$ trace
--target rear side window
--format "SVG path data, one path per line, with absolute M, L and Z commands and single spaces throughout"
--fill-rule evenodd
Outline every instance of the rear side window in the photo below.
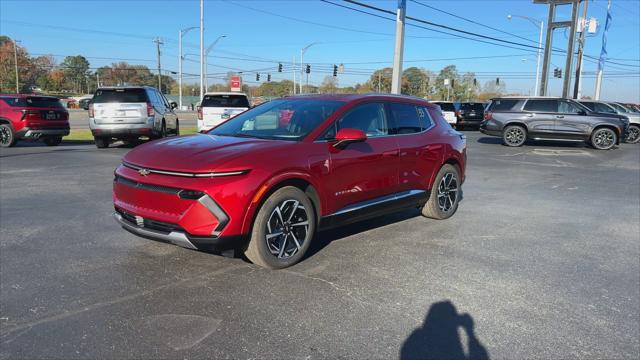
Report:
M 481 103 L 462 103 L 460 106 L 460 110 L 464 110 L 465 112 L 474 110 L 475 111 L 481 113 L 484 111 L 484 105 Z
M 422 132 L 422 127 L 416 105 L 395 103 L 388 104 L 390 112 L 393 118 L 393 123 L 391 128 L 389 129 L 391 134 L 408 134 Z M 424 118 L 424 111 L 421 110 Z
M 616 113 L 616 111 L 608 105 L 600 103 L 592 103 L 595 105 L 593 105 L 595 110 L 593 111 L 604 113 Z
M 524 111 L 541 112 L 558 112 L 558 102 L 555 100 L 543 100 L 531 99 L 533 100 L 528 100 L 524 107 Z
M 439 105 L 442 111 L 453 112 L 457 111 L 456 110 L 455 107 L 453 103 L 434 103 L 438 105 Z
M 231 107 L 246 108 L 250 107 L 247 97 L 242 95 L 205 95 L 202 102 L 201 107 Z
M 491 103 L 487 109 L 487 110 L 494 111 L 508 111 L 513 109 L 518 102 L 520 100 L 514 99 L 496 99 L 491 101 Z
M 14 97 L 3 97 L 2 100 L 10 106 L 15 107 L 27 107 L 50 108 L 64 108 L 59 99 L 51 97 L 28 97 L 24 98 Z
M 133 88 L 129 89 L 101 89 L 97 90 L 93 98 L 92 103 L 145 103 L 149 101 L 145 89 L 141 88 Z

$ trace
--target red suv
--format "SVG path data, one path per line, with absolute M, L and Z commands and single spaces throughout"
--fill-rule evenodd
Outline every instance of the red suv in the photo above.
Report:
M 48 146 L 56 146 L 62 141 L 62 137 L 68 135 L 70 130 L 68 113 L 61 103 L 58 98 L 34 95 L 16 94 L 0 94 L 0 147 L 11 147 L 20 139 L 42 139 Z
M 221 250 L 239 247 L 252 262 L 268 268 L 283 268 L 298 262 L 304 255 L 317 230 L 354 222 L 406 208 L 421 208 L 424 216 L 437 219 L 446 219 L 456 212 L 464 179 L 466 156 L 466 138 L 446 124 L 438 107 L 418 98 L 387 95 L 313 95 L 288 97 L 266 103 L 237 115 L 205 133 L 155 141 L 142 145 L 126 154 L 116 171 L 113 186 L 114 216 L 125 229 L 142 236 L 158 239 L 189 248 Z

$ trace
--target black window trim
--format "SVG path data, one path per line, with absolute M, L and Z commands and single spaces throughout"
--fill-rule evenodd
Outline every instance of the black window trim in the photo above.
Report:
M 381 101 L 368 101 L 359 103 L 348 110 L 338 118 L 333 121 L 313 142 L 318 143 L 333 141 L 335 139 L 328 139 L 324 138 L 329 130 L 337 125 L 337 122 L 340 120 L 354 109 L 362 105 L 373 103 L 379 103 L 383 105 L 385 110 L 385 116 L 387 119 L 387 125 L 389 125 L 389 118 L 392 118 L 388 104 L 394 103 L 414 106 L 415 107 L 422 107 L 428 110 L 430 106 L 423 104 L 418 104 L 406 102 L 392 101 Z M 413 136 L 426 133 L 436 127 L 436 122 L 427 111 L 426 113 L 430 120 L 431 124 L 429 127 L 419 132 L 403 134 L 392 134 L 373 136 L 371 137 L 367 136 L 367 139 L 375 139 L 388 137 L 407 136 Z

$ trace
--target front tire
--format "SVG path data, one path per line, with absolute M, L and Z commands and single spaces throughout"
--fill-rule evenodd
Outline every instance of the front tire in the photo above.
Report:
M 598 128 L 592 133 L 591 138 L 591 143 L 593 147 L 599 150 L 608 150 L 613 148 L 617 142 L 617 135 L 615 131 L 609 128 Z
M 627 138 L 626 136 L 625 142 L 634 144 L 640 142 L 640 125 L 634 124 L 630 124 L 629 126 L 628 133 Z
M 523 145 L 526 141 L 527 137 L 527 133 L 526 129 L 521 126 L 515 125 L 510 125 L 505 128 L 503 132 L 503 144 L 510 147 L 519 147 Z
M 293 265 L 301 260 L 309 247 L 315 232 L 316 224 L 316 218 L 313 205 L 304 192 L 295 187 L 288 186 L 279 189 L 269 196 L 260 208 L 254 221 L 250 240 L 245 255 L 252 263 L 270 269 L 279 269 L 288 267 Z
M 60 136 L 55 136 L 51 137 L 46 137 L 43 139 L 44 143 L 48 146 L 55 146 L 59 145 L 62 141 L 62 137 Z
M 16 142 L 15 135 L 11 126 L 7 124 L 0 124 L 0 147 L 6 148 L 14 146 Z
M 422 209 L 423 216 L 434 219 L 441 220 L 451 217 L 457 210 L 460 199 L 462 194 L 460 174 L 458 168 L 449 164 L 444 164 L 436 176 L 429 199 Z

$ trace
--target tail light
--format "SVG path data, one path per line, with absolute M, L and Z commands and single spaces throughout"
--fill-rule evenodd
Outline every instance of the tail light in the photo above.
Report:
M 154 109 L 151 103 L 147 102 L 147 115 L 148 117 L 152 117 L 156 114 L 155 113 Z
M 197 119 L 199 120 L 203 120 L 203 117 L 202 108 L 203 107 L 199 106 L 197 108 Z
M 35 119 L 33 118 L 39 119 L 40 117 L 40 111 L 32 110 L 27 110 L 25 109 L 21 110 L 13 110 L 22 114 L 20 118 L 21 122 L 22 121 L 26 119 L 28 120 L 31 119 Z
M 88 114 L 89 118 L 94 118 L 94 105 L 92 104 L 90 104 L 88 110 Z
M 484 116 L 484 120 L 487 121 L 492 119 L 492 112 L 490 111 L 485 111 Z

